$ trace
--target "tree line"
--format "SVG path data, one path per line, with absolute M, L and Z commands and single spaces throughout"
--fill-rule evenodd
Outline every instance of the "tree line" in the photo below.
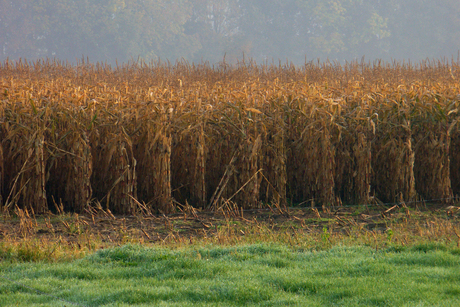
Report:
M 299 64 L 318 58 L 341 62 L 359 59 L 364 56 L 368 59 L 398 60 L 407 59 L 418 61 L 422 59 L 457 56 L 460 45 L 460 1 L 454 0 L 223 0 L 0 0 L 0 60 L 24 58 L 31 60 L 45 57 L 73 61 L 87 56 L 92 62 L 120 63 L 141 58 L 146 61 L 168 60 L 173 61 L 184 59 L 193 62 L 207 61 L 214 63 L 225 59 L 229 62 L 234 62 L 243 58 L 252 59 L 259 63 L 286 60 Z

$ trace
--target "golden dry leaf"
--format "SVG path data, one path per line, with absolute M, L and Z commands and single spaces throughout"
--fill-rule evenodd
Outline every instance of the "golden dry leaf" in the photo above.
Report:
M 246 111 L 251 112 L 258 114 L 261 114 L 264 113 L 259 110 L 254 108 L 245 108 Z

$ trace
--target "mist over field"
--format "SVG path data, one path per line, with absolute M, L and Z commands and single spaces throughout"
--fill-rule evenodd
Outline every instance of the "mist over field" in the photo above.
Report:
M 75 63 L 84 57 L 92 62 L 121 63 L 141 59 L 147 61 L 168 60 L 174 63 L 177 59 L 197 63 L 206 61 L 212 64 L 224 60 L 232 65 L 238 60 L 254 60 L 260 64 L 265 63 L 292 62 L 297 65 L 317 59 L 343 62 L 355 60 L 408 60 L 415 61 L 444 58 L 457 60 L 460 41 L 460 2 L 455 0 L 385 0 L 214 0 L 88 0 L 84 1 L 66 0 L 0 0 L 0 60 L 55 58 Z

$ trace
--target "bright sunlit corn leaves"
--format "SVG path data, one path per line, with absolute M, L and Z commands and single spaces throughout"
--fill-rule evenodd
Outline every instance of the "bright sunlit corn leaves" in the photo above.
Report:
M 241 65 L 237 67 L 159 63 L 150 66 L 142 63 L 125 65 L 115 69 L 104 65 L 82 64 L 75 66 L 50 61 L 26 62 L 4 62 L 0 67 L 0 133 L 1 137 L 0 162 L 1 206 L 7 211 L 17 206 L 37 213 L 56 208 L 72 211 L 84 211 L 89 204 L 97 204 L 116 213 L 155 212 L 172 212 L 178 204 L 204 208 L 259 208 L 269 204 L 284 205 L 289 202 L 328 207 L 345 203 L 367 203 L 373 199 L 389 202 L 415 199 L 447 199 L 459 193 L 460 138 L 458 130 L 459 80 L 458 63 L 424 62 L 415 66 L 402 63 L 349 64 L 342 66 L 335 63 L 309 64 L 301 67 Z

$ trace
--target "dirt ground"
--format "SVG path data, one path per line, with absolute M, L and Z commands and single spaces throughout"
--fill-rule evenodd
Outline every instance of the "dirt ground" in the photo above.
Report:
M 7 216 L 3 215 L 0 219 L 0 240 L 9 242 L 29 240 L 36 240 L 42 242 L 58 242 L 81 248 L 84 244 L 88 250 L 129 243 L 162 243 L 179 242 L 192 244 L 204 238 L 218 237 L 222 240 L 248 235 L 258 229 L 263 229 L 275 233 L 319 233 L 324 232 L 348 235 L 354 230 L 376 233 L 384 233 L 397 223 L 405 223 L 407 231 L 422 234 L 422 227 L 435 236 L 433 225 L 443 224 L 445 229 L 452 229 L 460 243 L 459 228 L 459 207 L 436 204 L 414 208 L 399 204 L 392 207 L 378 206 L 368 207 L 364 206 L 342 207 L 329 210 L 318 208 L 273 208 L 261 210 L 222 210 L 218 212 L 199 211 L 190 207 L 177 214 L 161 215 L 114 216 L 110 211 L 98 210 L 90 210 L 85 214 L 53 214 L 33 216 L 22 210 L 16 210 L 14 215 Z

